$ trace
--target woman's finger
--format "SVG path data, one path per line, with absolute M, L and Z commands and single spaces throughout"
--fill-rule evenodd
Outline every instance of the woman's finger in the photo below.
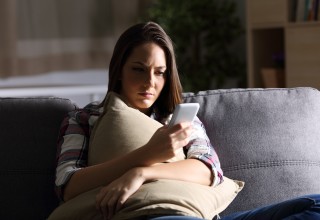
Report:
M 117 203 L 118 199 L 118 195 L 114 194 L 113 193 L 112 197 L 106 198 L 109 200 L 105 202 L 107 202 L 107 214 L 105 216 L 108 218 L 106 219 L 111 219 L 111 218 L 115 213 Z
M 110 197 L 108 191 L 101 199 L 99 202 L 98 207 L 99 205 L 99 209 L 102 214 L 104 217 L 104 219 L 108 219 L 109 209 L 109 204 L 108 204 L 110 200 L 109 197 Z
M 184 139 L 189 138 L 192 133 L 193 130 L 192 126 L 188 126 L 190 127 L 186 127 L 175 132 L 170 135 L 173 139 L 175 139 L 179 141 Z
M 100 205 L 102 200 L 105 196 L 106 192 L 107 192 L 105 187 L 104 186 L 96 196 L 96 209 L 100 210 Z

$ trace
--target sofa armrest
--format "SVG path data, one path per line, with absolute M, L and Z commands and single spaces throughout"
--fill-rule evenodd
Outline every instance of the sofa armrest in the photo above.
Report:
M 0 185 L 2 205 L 0 215 L 0 219 L 45 219 L 58 204 L 54 191 L 55 162 L 56 152 L 56 145 L 60 123 L 67 112 L 76 108 L 76 106 L 66 99 L 56 98 L 0 98 L 0 138 L 1 142 L 0 147 Z

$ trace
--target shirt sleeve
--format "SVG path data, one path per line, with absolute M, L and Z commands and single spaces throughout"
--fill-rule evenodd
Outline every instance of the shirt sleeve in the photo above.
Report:
M 185 148 L 187 152 L 187 158 L 194 158 L 199 160 L 206 164 L 211 169 L 214 176 L 213 183 L 212 181 L 212 186 L 215 186 L 219 184 L 223 181 L 223 173 L 218 156 L 206 133 L 205 127 L 198 117 L 196 117 L 193 123 L 193 127 L 194 131 L 190 138 L 190 142 L 189 143 Z
M 71 112 L 66 116 L 62 122 L 58 138 L 57 155 L 57 163 L 56 172 L 55 187 L 58 197 L 63 201 L 63 190 L 66 184 L 74 173 L 78 170 L 83 168 L 87 166 L 88 152 L 90 129 L 89 121 L 90 115 L 88 111 L 82 110 L 76 110 Z

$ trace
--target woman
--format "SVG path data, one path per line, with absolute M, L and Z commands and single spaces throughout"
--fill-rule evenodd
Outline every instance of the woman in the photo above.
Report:
M 67 201 L 76 196 L 91 189 L 101 186 L 103 187 L 96 197 L 96 206 L 106 219 L 110 219 L 122 206 L 129 197 L 140 188 L 143 183 L 155 179 L 171 179 L 215 186 L 221 183 L 223 179 L 223 175 L 217 155 L 212 147 L 202 124 L 198 118 L 192 123 L 183 123 L 170 127 L 164 126 L 158 129 L 147 144 L 136 150 L 107 162 L 92 166 L 87 166 L 90 134 L 95 123 L 103 111 L 104 101 L 99 105 L 89 105 L 83 109 L 71 112 L 62 124 L 59 140 L 58 150 L 59 156 L 56 177 L 57 192 L 62 200 Z M 171 40 L 160 26 L 152 22 L 132 26 L 121 35 L 115 47 L 109 67 L 109 79 L 108 92 L 118 93 L 128 105 L 140 111 L 165 125 L 167 124 L 176 104 L 181 103 L 181 96 L 182 90 L 176 65 L 174 52 Z M 275 210 L 274 206 L 267 208 L 235 214 L 224 218 L 229 219 L 245 219 L 257 216 L 256 220 L 261 219 L 261 215 L 266 216 Z M 176 151 L 182 147 L 188 156 L 185 160 L 153 166 L 173 157 Z M 192 217 L 182 216 L 162 216 L 153 219 L 198 219 Z M 288 203 L 280 205 L 286 208 Z M 146 219 L 154 218 L 147 215 Z M 190 139 L 191 133 L 194 138 Z
M 97 118 L 103 111 L 103 103 L 98 106 L 90 105 L 86 109 L 73 112 L 64 120 L 59 141 L 59 160 L 57 168 L 56 183 L 59 196 L 66 201 L 84 192 L 102 185 L 105 186 L 97 196 L 97 206 L 105 216 L 109 218 L 117 211 L 130 195 L 134 193 L 146 180 L 163 178 L 188 181 L 206 185 L 218 185 L 222 179 L 222 173 L 217 155 L 210 144 L 206 149 L 195 149 L 195 145 L 200 143 L 211 144 L 200 121 L 196 120 L 193 126 L 188 123 L 183 123 L 169 128 L 165 126 L 157 131 L 146 145 L 135 151 L 123 156 L 95 166 L 87 166 L 87 152 L 91 130 Z M 165 124 L 173 111 L 176 104 L 181 103 L 181 94 L 182 90 L 178 75 L 173 47 L 170 39 L 159 25 L 151 23 L 134 25 L 121 35 L 115 47 L 109 68 L 109 87 L 108 92 L 115 92 L 121 95 L 128 105 L 137 109 L 156 120 Z M 199 134 L 194 144 L 190 143 L 185 149 L 189 151 L 187 160 L 155 166 L 150 166 L 156 163 L 162 162 L 173 157 L 176 150 L 187 145 L 192 130 Z

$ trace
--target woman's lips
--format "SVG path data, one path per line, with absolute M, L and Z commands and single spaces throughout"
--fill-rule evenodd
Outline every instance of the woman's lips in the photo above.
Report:
M 153 94 L 148 92 L 142 92 L 138 94 L 140 95 L 147 98 L 152 98 L 153 96 Z

